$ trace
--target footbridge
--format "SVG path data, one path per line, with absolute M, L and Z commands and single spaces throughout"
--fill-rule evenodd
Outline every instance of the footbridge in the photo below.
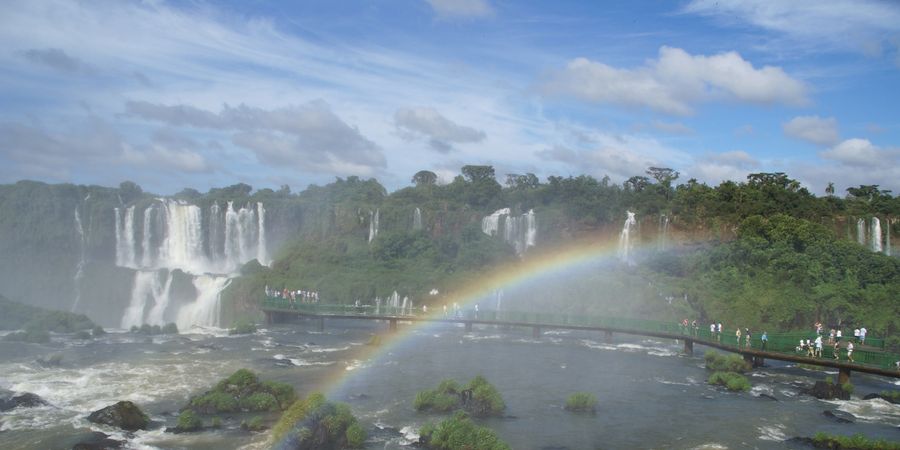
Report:
M 268 323 L 282 322 L 294 316 L 314 320 L 319 331 L 324 331 L 325 319 L 354 319 L 383 321 L 388 323 L 389 330 L 396 331 L 399 323 L 424 322 L 463 324 L 467 332 L 473 331 L 473 325 L 489 325 L 532 328 L 533 337 L 539 338 L 544 330 L 550 329 L 595 331 L 602 332 L 609 341 L 615 333 L 683 341 L 684 353 L 692 355 L 694 343 L 739 354 L 755 365 L 762 365 L 765 358 L 839 369 L 839 383 L 849 381 L 851 371 L 900 378 L 900 370 L 897 365 L 900 355 L 884 351 L 884 340 L 866 338 L 866 345 L 853 344 L 857 346 L 852 353 L 853 362 L 849 360 L 845 342 L 841 342 L 836 357 L 832 346 L 826 344 L 821 357 L 812 357 L 796 350 L 801 339 L 815 339 L 815 333 L 767 333 L 768 339 L 764 348 L 759 331 L 753 334 L 749 346 L 744 335 L 738 341 L 735 329 L 723 329 L 722 333 L 711 332 L 708 327 L 694 327 L 673 323 L 640 319 L 603 317 L 534 312 L 475 310 L 414 312 L 409 309 L 380 306 L 329 305 L 314 303 L 293 302 L 279 298 L 266 298 L 261 306 Z

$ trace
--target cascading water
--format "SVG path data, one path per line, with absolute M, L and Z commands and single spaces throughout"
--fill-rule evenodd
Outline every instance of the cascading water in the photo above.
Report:
M 866 226 L 865 219 L 859 218 L 857 221 L 857 240 L 859 244 L 865 246 L 866 244 Z
M 667 248 L 668 244 L 668 238 L 667 234 L 669 223 L 669 219 L 667 215 L 663 214 L 660 217 L 658 235 L 658 249 L 663 250 Z
M 880 221 L 879 217 L 873 217 L 871 220 L 871 229 L 870 238 L 873 252 L 882 252 L 883 250 L 882 233 Z
M 891 224 L 893 219 L 886 219 L 886 233 L 885 242 L 886 240 L 885 249 L 885 255 L 891 256 L 892 252 L 891 243 Z
M 496 306 L 495 308 L 498 313 L 501 309 L 503 297 L 504 292 L 503 289 L 498 289 L 495 293 L 496 302 Z
M 234 273 L 244 264 L 255 257 L 263 264 L 269 263 L 265 230 L 265 208 L 261 202 L 235 210 L 233 203 L 229 201 L 223 215 L 219 205 L 211 205 L 207 229 L 203 227 L 203 211 L 197 206 L 179 200 L 160 199 L 143 211 L 140 266 L 136 261 L 134 205 L 125 209 L 115 208 L 116 265 L 137 269 L 135 273 L 130 303 L 122 316 L 121 325 L 126 328 L 146 323 L 157 324 L 177 319 L 179 327 L 187 329 L 194 325 L 205 326 L 218 326 L 219 298 L 221 292 L 228 284 L 230 277 L 225 275 Z M 193 284 L 197 295 L 193 302 L 180 306 L 179 311 L 171 311 L 172 272 L 175 268 L 193 275 Z
M 75 292 L 75 298 L 70 312 L 75 312 L 79 305 L 81 297 L 81 281 L 84 275 L 84 268 L 86 261 L 86 240 L 84 231 L 78 208 L 77 206 L 74 211 L 74 219 L 76 231 L 79 235 L 80 257 L 76 267 L 76 271 L 73 277 L 73 281 Z
M 369 232 L 368 239 L 370 243 L 377 237 L 379 229 L 379 216 L 380 210 L 376 209 L 374 213 L 370 212 Z
M 536 245 L 537 231 L 535 214 L 533 209 L 519 216 L 512 216 L 509 208 L 504 208 L 496 211 L 490 215 L 483 218 L 482 223 L 482 232 L 489 236 L 496 236 L 500 228 L 501 220 L 503 224 L 503 232 L 502 236 L 504 241 L 512 245 L 518 255 L 523 256 L 528 248 Z
M 627 217 L 620 234 L 618 246 L 618 256 L 621 261 L 629 265 L 635 265 L 631 257 L 631 253 L 633 244 L 631 238 L 631 233 L 633 228 L 636 224 L 635 213 L 627 210 Z
M 416 207 L 414 211 L 412 227 L 414 231 L 422 230 L 423 226 L 422 221 L 421 211 L 419 207 Z

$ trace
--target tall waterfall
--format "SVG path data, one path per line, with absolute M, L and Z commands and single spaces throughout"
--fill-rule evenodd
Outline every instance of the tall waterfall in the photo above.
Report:
M 159 199 L 142 211 L 140 248 L 136 248 L 135 207 L 115 208 L 116 265 L 136 269 L 130 303 L 120 320 L 124 328 L 145 323 L 156 324 L 177 320 L 180 328 L 187 329 L 194 325 L 207 326 L 219 326 L 219 296 L 230 280 L 229 274 L 235 273 L 245 263 L 255 258 L 263 264 L 269 264 L 265 225 L 266 210 L 261 202 L 236 208 L 230 200 L 224 209 L 218 204 L 213 204 L 208 211 L 207 227 L 204 229 L 204 213 L 199 206 L 173 199 Z M 170 302 L 173 274 L 175 268 L 193 275 L 193 284 L 197 295 L 193 302 L 181 306 L 174 312 Z
M 536 245 L 537 231 L 535 214 L 533 208 L 524 214 L 517 216 L 512 216 L 509 208 L 504 208 L 498 210 L 482 219 L 482 231 L 487 235 L 496 237 L 503 223 L 503 232 L 502 236 L 504 241 L 512 245 L 519 256 L 523 256 L 528 248 Z
M 885 249 L 885 255 L 891 256 L 892 251 L 891 244 L 891 225 L 892 219 L 888 218 L 886 221 L 886 233 L 885 242 L 886 240 Z
M 423 228 L 421 212 L 420 208 L 416 207 L 414 211 L 413 218 L 412 227 L 415 232 Z
M 866 237 L 866 226 L 865 219 L 859 218 L 857 221 L 857 240 L 859 244 L 865 246 L 867 242 Z
M 368 238 L 368 242 L 371 242 L 377 237 L 379 229 L 379 216 L 380 210 L 376 209 L 374 213 L 370 212 L 369 233 Z
M 629 265 L 635 265 L 631 257 L 631 253 L 633 245 L 631 238 L 631 233 L 636 224 L 635 213 L 627 210 L 627 217 L 620 234 L 618 246 L 618 256 L 621 261 Z
M 873 217 L 871 220 L 871 234 L 870 232 L 871 247 L 873 252 L 882 252 L 883 250 L 882 232 L 881 228 L 880 219 L 877 217 Z
M 79 305 L 81 297 L 81 289 L 80 285 L 84 275 L 84 268 L 86 261 L 86 240 L 82 222 L 77 205 L 74 211 L 74 219 L 76 231 L 79 235 L 80 255 L 79 260 L 76 266 L 76 271 L 73 277 L 73 281 L 75 292 L 75 298 L 70 312 L 75 312 Z
M 669 217 L 665 214 L 660 215 L 658 235 L 658 250 L 664 250 L 668 245 L 668 237 L 667 235 L 669 223 Z

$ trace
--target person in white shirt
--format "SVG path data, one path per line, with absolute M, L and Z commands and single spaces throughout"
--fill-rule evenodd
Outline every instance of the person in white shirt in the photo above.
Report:
M 853 349 L 854 347 L 852 342 L 848 342 L 847 351 L 848 360 L 851 362 L 854 362 L 852 355 Z
M 867 332 L 867 330 L 865 327 L 861 327 L 863 328 L 860 328 L 860 336 L 859 334 L 860 344 L 863 345 L 864 345 Z

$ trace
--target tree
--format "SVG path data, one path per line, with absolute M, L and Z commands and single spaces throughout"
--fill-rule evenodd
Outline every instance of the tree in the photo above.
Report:
M 519 189 L 533 189 L 539 186 L 539 180 L 535 174 L 531 173 L 524 174 L 526 175 L 514 174 L 507 174 L 506 184 L 508 188 Z
M 656 179 L 658 183 L 666 187 L 671 187 L 672 182 L 678 178 L 680 174 L 679 172 L 673 169 L 669 168 L 649 167 L 646 174 Z
M 437 176 L 434 172 L 426 170 L 421 170 L 413 176 L 411 181 L 417 186 L 425 186 L 432 185 L 436 184 L 437 180 Z
M 649 178 L 642 176 L 634 176 L 626 180 L 623 184 L 627 190 L 631 190 L 635 192 L 641 192 L 645 188 L 651 184 Z
M 495 175 L 495 171 L 493 167 L 488 165 L 467 165 L 462 167 L 461 171 L 468 181 L 474 183 L 486 181 L 492 181 L 496 182 Z
M 826 193 L 829 197 L 834 195 L 835 190 L 833 182 L 829 182 L 825 190 Z
M 137 199 L 141 197 L 143 194 L 142 188 L 137 184 L 131 181 L 122 181 L 119 186 L 119 192 L 123 202 L 128 203 Z

